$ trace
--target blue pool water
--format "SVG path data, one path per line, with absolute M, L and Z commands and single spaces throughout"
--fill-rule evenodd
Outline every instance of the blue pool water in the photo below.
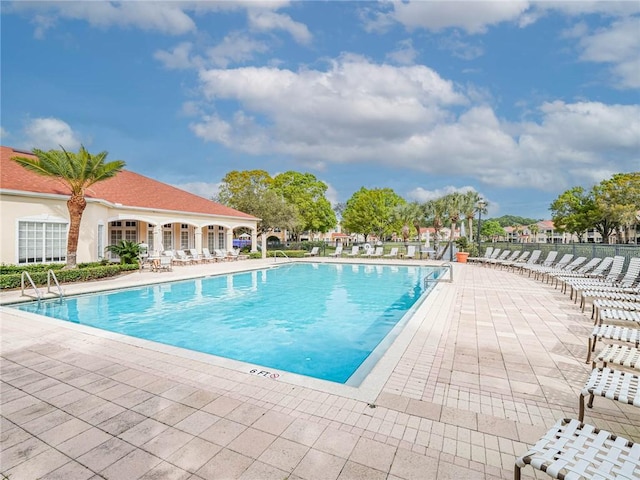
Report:
M 262 270 L 133 288 L 124 290 L 16 305 L 18 309 L 119 333 L 237 360 L 267 368 L 296 373 L 335 382 L 354 384 L 348 381 L 381 342 L 389 343 L 388 335 L 396 326 L 395 335 L 424 296 L 424 276 L 434 275 L 434 269 L 427 267 L 299 263 Z M 370 369 L 376 363 L 370 359 L 367 364 Z M 359 371 L 357 383 L 364 377 Z

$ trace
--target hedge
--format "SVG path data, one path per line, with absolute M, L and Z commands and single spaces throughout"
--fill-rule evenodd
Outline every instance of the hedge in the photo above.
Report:
M 101 279 L 115 276 L 128 271 L 135 271 L 139 268 L 137 264 L 121 265 L 123 264 L 112 264 L 108 265 L 102 265 L 66 270 L 62 270 L 63 265 L 58 266 L 50 265 L 43 266 L 39 265 L 35 265 L 27 267 L 20 267 L 3 265 L 1 270 L 0 279 L 0 289 L 7 289 L 20 288 L 22 271 L 28 271 L 36 286 L 43 286 L 47 284 L 47 271 L 52 268 L 60 284 Z M 4 273 L 8 271 L 12 271 L 17 273 Z

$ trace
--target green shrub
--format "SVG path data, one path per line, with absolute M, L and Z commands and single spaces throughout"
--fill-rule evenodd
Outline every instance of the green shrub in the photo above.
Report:
M 113 264 L 104 266 L 102 265 L 90 267 L 72 269 L 68 270 L 56 269 L 55 274 L 60 284 L 94 280 L 116 276 L 124 272 L 137 270 L 139 266 L 128 264 Z M 20 272 L 14 273 L 0 274 L 0 289 L 7 289 L 20 288 L 22 271 L 27 270 L 36 286 L 45 286 L 47 283 L 47 272 L 50 267 L 46 269 L 30 267 L 41 267 L 34 265 L 27 268 L 21 267 Z

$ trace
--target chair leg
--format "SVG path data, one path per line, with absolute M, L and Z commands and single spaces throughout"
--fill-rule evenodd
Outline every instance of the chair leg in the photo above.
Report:
M 594 394 L 592 393 L 591 392 L 590 396 L 588 404 L 587 403 L 588 408 L 593 408 Z
M 581 394 L 580 393 L 579 400 L 579 409 L 578 420 L 581 422 L 583 422 L 584 415 L 585 411 L 584 406 L 584 396 Z
M 514 469 L 514 480 L 520 480 L 521 478 L 521 470 L 519 466 L 517 464 Z
M 589 363 L 591 358 L 592 351 L 596 350 L 595 349 L 595 345 L 597 340 L 597 337 L 593 336 L 588 338 L 588 351 L 587 358 L 585 363 Z

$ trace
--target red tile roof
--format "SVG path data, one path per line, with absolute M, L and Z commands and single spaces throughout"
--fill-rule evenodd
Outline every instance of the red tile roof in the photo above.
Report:
M 93 185 L 87 189 L 85 196 L 89 198 L 100 199 L 125 206 L 147 208 L 180 212 L 185 212 L 246 218 L 255 220 L 256 217 L 220 204 L 199 196 L 127 170 L 122 170 L 115 177 Z M 58 180 L 39 175 L 26 169 L 10 158 L 15 156 L 34 157 L 31 153 L 15 150 L 9 147 L 1 146 L 0 151 L 0 189 L 49 194 L 69 195 L 70 191 L 63 183 Z

